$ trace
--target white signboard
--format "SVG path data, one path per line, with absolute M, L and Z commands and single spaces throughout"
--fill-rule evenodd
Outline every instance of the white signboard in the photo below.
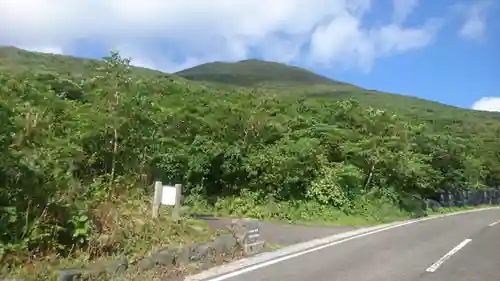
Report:
M 177 192 L 176 191 L 176 187 L 172 186 L 163 185 L 162 187 L 161 204 L 166 205 L 175 206 Z

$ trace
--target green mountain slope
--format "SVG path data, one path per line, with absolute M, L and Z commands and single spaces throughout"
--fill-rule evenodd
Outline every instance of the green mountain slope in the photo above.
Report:
M 312 93 L 317 92 L 347 90 L 355 90 L 360 89 L 353 85 L 333 80 L 302 68 L 285 65 L 280 63 L 251 59 L 237 62 L 214 62 L 203 64 L 177 72 L 174 74 L 193 81 L 200 81 L 244 87 L 250 87 L 281 91 L 285 90 L 289 93 L 298 93 L 305 92 Z
M 191 80 L 209 81 L 239 85 L 244 86 L 253 86 L 263 82 L 291 83 L 306 84 L 338 84 L 340 83 L 321 76 L 307 70 L 296 67 L 288 66 L 278 63 L 253 59 L 236 62 L 217 62 L 207 63 L 180 71 L 175 74 Z
M 85 75 L 95 71 L 95 67 L 101 67 L 105 64 L 100 60 L 88 59 L 62 55 L 41 53 L 28 51 L 14 47 L 9 46 L 0 47 L 0 71 L 21 72 L 30 70 L 41 71 L 56 72 L 60 74 L 74 75 Z M 146 77 L 156 77 L 165 76 L 166 74 L 159 71 L 138 67 L 134 67 L 132 71 L 136 75 Z
M 354 99 L 363 104 L 382 109 L 388 109 L 403 114 L 421 118 L 431 121 L 441 120 L 446 124 L 471 121 L 476 122 L 500 118 L 500 113 L 481 112 L 459 108 L 431 101 L 409 96 L 386 93 L 372 90 L 368 90 L 349 84 L 333 80 L 314 73 L 308 70 L 279 63 L 259 60 L 245 60 L 236 63 L 216 62 L 204 64 L 180 71 L 175 74 L 190 80 L 229 85 L 257 88 L 273 91 L 280 95 L 291 94 L 307 94 L 307 97 L 325 99 Z
M 89 253 L 87 257 L 97 260 L 113 254 L 122 257 L 129 254 L 135 259 L 168 240 L 178 247 L 180 241 L 189 241 L 184 232 L 196 229 L 188 224 L 189 218 L 169 225 L 166 212 L 163 221 L 149 220 L 153 181 L 182 183 L 187 213 L 210 213 L 224 216 L 366 225 L 425 215 L 424 200 L 440 198 L 441 191 L 458 192 L 464 189 L 500 186 L 500 122 L 496 115 L 457 108 L 415 98 L 366 90 L 351 85 L 341 88 L 341 84 L 309 73 L 299 76 L 287 66 L 253 61 L 251 70 L 261 72 L 259 80 L 248 89 L 232 84 L 209 81 L 193 82 L 180 77 L 150 70 L 129 67 L 128 62 L 114 53 L 103 62 L 21 51 L 13 48 L 3 48 L 0 66 L 0 231 L 0 245 L 7 245 L 0 255 L 0 276 L 21 266 L 32 280 L 51 280 L 25 268 L 33 264 L 35 255 L 54 266 L 52 257 L 70 254 Z M 38 264 L 38 273 L 47 272 L 47 266 Z M 245 74 L 238 74 L 236 80 L 246 80 Z M 272 65 L 273 71 L 266 71 L 268 65 Z
M 132 75 L 137 77 L 153 79 L 160 78 L 174 79 L 185 84 L 190 80 L 192 86 L 205 88 L 210 87 L 225 91 L 250 87 L 280 95 L 299 94 L 307 94 L 309 98 L 328 99 L 354 99 L 363 104 L 429 120 L 443 120 L 447 123 L 460 122 L 481 122 L 500 118 L 500 114 L 496 113 L 474 111 L 450 106 L 413 97 L 368 90 L 350 84 L 337 81 L 327 78 L 305 69 L 274 62 L 251 59 L 233 63 L 219 62 L 207 63 L 177 72 L 173 75 L 154 70 L 138 67 L 132 67 Z M 88 75 L 94 72 L 97 67 L 103 67 L 102 60 L 87 59 L 68 56 L 32 52 L 13 47 L 0 47 L 0 71 L 6 71 L 14 73 L 26 71 L 53 72 L 65 76 L 77 76 Z

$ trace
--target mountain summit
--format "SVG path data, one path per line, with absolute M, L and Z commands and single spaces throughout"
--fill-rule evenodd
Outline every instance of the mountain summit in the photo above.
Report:
M 280 63 L 253 59 L 249 59 L 236 62 L 214 62 L 202 64 L 197 66 L 180 71 L 175 74 L 190 80 L 212 82 L 236 85 L 245 87 L 252 86 L 256 86 L 264 84 L 295 84 L 306 85 L 319 84 L 334 85 L 345 84 L 317 74 L 305 69 Z

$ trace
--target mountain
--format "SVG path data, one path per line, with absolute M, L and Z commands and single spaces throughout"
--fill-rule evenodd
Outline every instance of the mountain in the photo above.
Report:
M 252 59 L 235 62 L 213 62 L 203 64 L 174 73 L 188 80 L 244 87 L 250 87 L 274 91 L 278 94 L 307 94 L 309 98 L 330 99 L 354 99 L 364 104 L 378 108 L 392 110 L 403 114 L 421 118 L 434 122 L 438 120 L 446 124 L 452 124 L 473 119 L 500 119 L 500 113 L 480 112 L 456 107 L 414 97 L 364 89 L 354 85 L 333 80 L 305 69 L 274 62 Z
M 155 232 L 154 224 L 125 224 L 145 217 L 153 180 L 182 183 L 187 205 L 193 212 L 268 219 L 328 222 L 381 222 L 424 215 L 424 199 L 438 199 L 442 191 L 459 191 L 469 187 L 500 186 L 500 121 L 498 115 L 458 108 L 411 97 L 368 90 L 322 77 L 309 71 L 275 63 L 253 60 L 230 64 L 217 63 L 196 67 L 188 71 L 200 75 L 188 76 L 186 71 L 174 75 L 136 67 L 124 74 L 123 57 L 113 55 L 102 61 L 29 52 L 9 47 L 0 50 L 0 232 L 13 235 L 0 235 L 0 245 L 11 245 L 0 256 L 0 276 L 6 270 L 30 274 L 23 279 L 50 280 L 54 278 L 33 274 L 36 268 L 46 272 L 48 264 L 26 269 L 19 266 L 34 264 L 33 255 L 43 254 L 38 261 L 54 262 L 53 256 L 88 251 L 87 242 L 98 245 L 92 256 L 99 261 L 102 255 L 131 253 L 134 258 L 146 253 L 145 242 L 152 246 L 165 240 L 143 241 L 142 237 L 160 237 L 159 232 L 172 234 L 162 228 Z M 196 230 L 196 238 L 178 238 L 170 241 L 197 241 L 201 232 Z M 108 212 L 125 219 L 117 221 L 109 219 Z M 162 225 L 173 226 L 170 221 L 166 215 Z M 97 244 L 103 235 L 112 238 Z M 179 233 L 188 232 L 176 227 Z
M 214 62 L 203 64 L 174 73 L 190 80 L 208 81 L 232 84 L 243 86 L 253 86 L 262 83 L 274 82 L 281 83 L 316 84 L 344 84 L 319 75 L 308 70 L 297 67 L 285 65 L 280 63 L 265 61 L 254 59 L 250 59 L 237 62 Z
M 174 73 L 174 74 L 193 81 L 200 81 L 244 87 L 263 88 L 271 90 L 284 90 L 296 92 L 303 92 L 314 93 L 328 91 L 351 90 L 361 89 L 359 87 L 346 83 L 333 80 L 302 68 L 287 65 L 279 63 L 254 59 L 250 59 L 236 62 L 212 62 L 203 64 Z
M 98 66 L 102 66 L 102 61 L 100 60 L 79 58 L 70 56 L 62 55 L 33 52 L 10 46 L 0 46 L 0 71 L 19 72 L 30 70 L 41 71 L 56 72 L 60 74 L 79 75 L 85 75 L 90 73 Z M 133 73 L 140 76 L 150 77 L 157 76 L 165 76 L 166 74 L 159 71 L 138 67 L 133 67 Z
M 162 78 L 172 79 L 193 85 L 207 87 L 214 87 L 224 91 L 230 91 L 237 88 L 250 88 L 273 92 L 279 95 L 300 94 L 306 94 L 308 98 L 325 99 L 354 99 L 363 104 L 382 109 L 387 109 L 402 114 L 444 124 L 469 123 L 483 123 L 493 119 L 500 119 L 500 113 L 482 112 L 459 108 L 419 98 L 364 89 L 360 87 L 328 78 L 302 68 L 279 63 L 260 60 L 251 59 L 237 62 L 214 62 L 203 64 L 174 73 L 173 75 L 154 70 L 138 67 L 132 67 L 132 72 L 134 76 L 153 79 Z M 0 47 L 0 72 L 20 72 L 24 71 L 53 72 L 67 76 L 78 76 L 91 74 L 97 66 L 102 66 L 102 61 L 93 59 L 87 59 L 68 56 L 33 52 L 13 47 Z

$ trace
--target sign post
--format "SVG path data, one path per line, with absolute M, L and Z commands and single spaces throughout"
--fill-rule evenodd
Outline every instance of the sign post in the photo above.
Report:
M 174 209 L 172 213 L 174 219 L 177 220 L 180 218 L 181 201 L 182 193 L 182 185 L 180 184 L 175 184 L 174 188 L 175 190 L 175 194 Z
M 174 219 L 179 219 L 180 217 L 181 200 L 182 192 L 182 184 L 175 184 L 175 186 L 163 185 L 161 181 L 156 181 L 155 186 L 152 210 L 152 216 L 154 219 L 159 217 L 159 209 L 161 205 L 173 206 L 172 215 Z
M 159 208 L 161 203 L 162 191 L 162 182 L 160 181 L 156 181 L 154 187 L 154 195 L 152 205 L 152 218 L 155 219 L 158 217 Z

